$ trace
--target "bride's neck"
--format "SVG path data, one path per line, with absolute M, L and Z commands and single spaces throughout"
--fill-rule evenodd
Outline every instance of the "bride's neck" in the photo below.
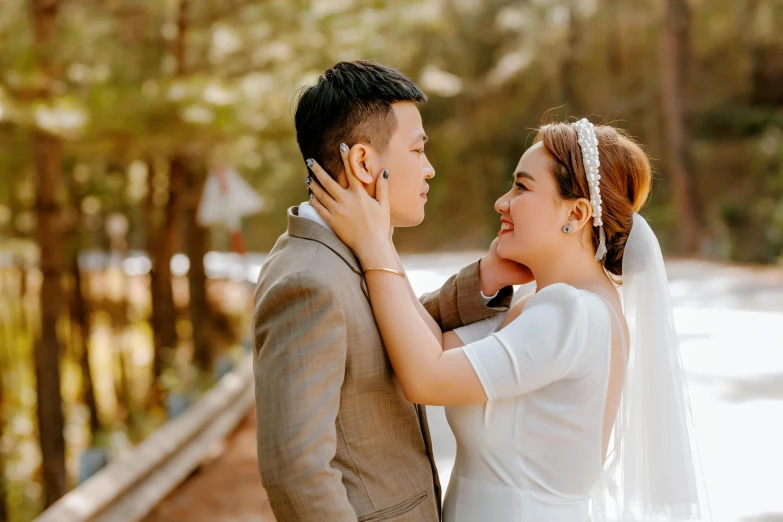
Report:
M 535 278 L 538 291 L 554 283 L 565 283 L 578 288 L 584 288 L 592 286 L 606 277 L 601 264 L 595 261 L 593 256 L 587 250 L 577 252 L 561 252 L 557 254 L 544 257 L 528 265 Z

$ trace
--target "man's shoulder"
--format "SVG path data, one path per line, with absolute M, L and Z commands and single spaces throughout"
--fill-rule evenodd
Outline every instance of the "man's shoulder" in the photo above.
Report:
M 313 285 L 329 289 L 338 289 L 344 282 L 345 278 L 354 273 L 348 264 L 337 254 L 326 246 L 316 241 L 292 236 L 284 235 L 280 239 L 266 260 L 262 267 L 258 286 L 268 288 L 274 285 Z
M 277 250 L 270 253 L 262 268 L 254 296 L 254 322 L 266 323 L 271 317 L 278 317 L 293 310 L 315 310 L 323 305 L 335 310 L 341 310 L 361 294 L 360 285 L 356 280 L 358 276 L 340 257 L 326 246 L 314 241 L 292 237 L 289 243 L 279 244 Z

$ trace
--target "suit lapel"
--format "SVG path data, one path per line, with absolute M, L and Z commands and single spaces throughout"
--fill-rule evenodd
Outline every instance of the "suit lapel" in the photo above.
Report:
M 440 517 L 442 508 L 441 503 L 442 489 L 436 465 L 426 411 L 426 406 L 417 404 L 415 404 L 419 421 L 420 427 L 425 444 L 425 448 L 427 456 L 430 462 L 433 474 L 434 487 L 439 515 Z
M 288 209 L 288 234 L 291 236 L 318 242 L 322 244 L 331 250 L 336 254 L 357 274 L 361 277 L 361 287 L 365 296 L 369 301 L 369 294 L 363 274 L 358 259 L 351 249 L 341 241 L 335 233 L 312 220 L 299 216 L 298 211 L 298 207 L 292 207 Z

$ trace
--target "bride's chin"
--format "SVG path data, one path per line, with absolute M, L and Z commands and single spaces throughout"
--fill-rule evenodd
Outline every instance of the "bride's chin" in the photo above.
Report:
M 519 263 L 524 264 L 524 262 L 517 258 L 521 257 L 516 253 L 514 251 L 512 242 L 504 242 L 501 235 L 501 239 L 498 245 L 497 252 L 498 256 L 502 259 Z

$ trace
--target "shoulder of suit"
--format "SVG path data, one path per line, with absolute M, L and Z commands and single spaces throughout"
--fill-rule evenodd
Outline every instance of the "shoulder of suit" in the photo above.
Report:
M 350 276 L 355 274 L 341 257 L 329 248 L 315 241 L 294 237 L 290 237 L 287 242 L 271 252 L 263 266 L 260 281 L 269 280 L 267 282 L 298 279 L 305 281 L 312 277 L 326 287 L 338 286 L 342 284 L 343 276 Z

